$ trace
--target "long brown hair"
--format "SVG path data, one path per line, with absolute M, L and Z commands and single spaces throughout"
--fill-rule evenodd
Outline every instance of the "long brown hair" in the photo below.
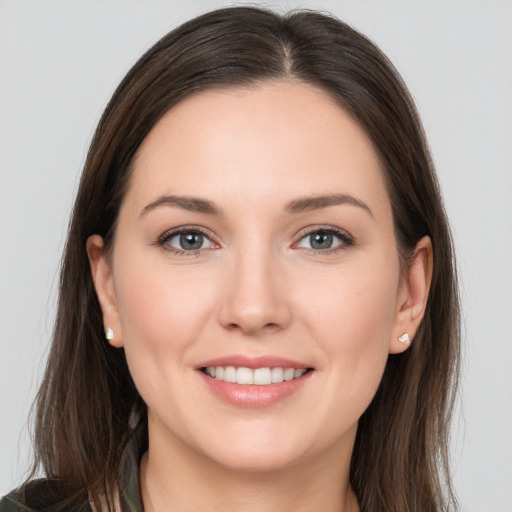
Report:
M 419 239 L 427 234 L 432 240 L 434 255 L 433 276 L 426 313 L 411 348 L 403 354 L 390 356 L 377 394 L 360 420 L 349 477 L 363 511 L 437 511 L 456 507 L 449 476 L 447 440 L 459 365 L 459 312 L 454 259 L 449 229 L 427 144 L 413 101 L 394 67 L 374 44 L 351 27 L 330 16 L 303 10 L 282 16 L 267 10 L 240 7 L 217 10 L 189 21 L 161 39 L 133 66 L 116 90 L 103 115 L 90 146 L 69 229 L 61 271 L 58 311 L 47 370 L 37 398 L 35 434 L 36 463 L 51 480 L 54 494 L 75 503 L 104 495 L 111 503 L 119 477 L 120 457 L 136 422 L 145 425 L 146 409 L 130 377 L 123 351 L 110 347 L 104 340 L 102 316 L 92 282 L 84 243 L 92 233 L 103 236 L 107 251 L 114 239 L 117 216 L 131 172 L 131 162 L 141 143 L 165 112 L 185 97 L 206 89 L 248 86 L 262 81 L 297 80 L 326 90 L 367 132 L 380 156 L 393 211 L 397 245 L 405 263 Z

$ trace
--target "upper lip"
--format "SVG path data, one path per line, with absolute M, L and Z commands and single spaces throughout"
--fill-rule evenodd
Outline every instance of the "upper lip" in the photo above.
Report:
M 270 355 L 253 357 L 237 354 L 217 358 L 202 362 L 196 367 L 197 369 L 220 366 L 224 367 L 228 366 L 243 367 L 254 369 L 270 367 L 278 367 L 300 369 L 304 369 L 311 368 L 311 366 L 294 360 Z

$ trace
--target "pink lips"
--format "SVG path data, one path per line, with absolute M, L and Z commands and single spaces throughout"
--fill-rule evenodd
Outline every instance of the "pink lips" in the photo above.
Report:
M 242 355 L 233 355 L 226 357 L 222 357 L 206 361 L 197 366 L 198 370 L 200 368 L 215 366 L 226 366 L 245 367 L 254 369 L 268 367 L 286 367 L 298 369 L 304 368 L 308 368 L 308 365 L 296 361 L 275 356 L 268 356 L 250 357 Z
M 268 406 L 286 398 L 298 391 L 309 379 L 313 372 L 309 371 L 299 378 L 293 380 L 265 385 L 243 384 L 232 383 L 210 377 L 200 370 L 207 367 L 227 366 L 244 367 L 254 369 L 270 367 L 278 367 L 300 369 L 305 369 L 309 367 L 302 363 L 288 359 L 284 359 L 279 357 L 267 356 L 251 358 L 243 355 L 235 355 L 227 357 L 218 358 L 203 362 L 197 369 L 200 376 L 212 392 L 225 401 L 235 406 L 247 408 L 258 408 Z

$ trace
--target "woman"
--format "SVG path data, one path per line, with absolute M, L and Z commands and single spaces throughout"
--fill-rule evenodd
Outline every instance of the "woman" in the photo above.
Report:
M 392 65 L 371 42 L 341 22 L 318 13 L 300 12 L 284 16 L 251 7 L 214 11 L 182 25 L 151 48 L 127 74 L 108 105 L 93 139 L 75 204 L 61 275 L 58 317 L 46 375 L 39 393 L 36 432 L 37 462 L 48 478 L 27 484 L 2 501 L 0 510 L 194 510 L 198 509 L 368 511 L 444 510 L 454 505 L 447 464 L 447 432 L 457 375 L 459 330 L 456 284 L 449 231 L 428 150 L 413 103 Z

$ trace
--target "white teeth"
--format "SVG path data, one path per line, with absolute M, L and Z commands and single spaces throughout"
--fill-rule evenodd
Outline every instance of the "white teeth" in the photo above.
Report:
M 306 371 L 305 369 L 296 369 L 294 372 L 294 379 L 300 378 Z
M 272 383 L 279 383 L 283 382 L 284 378 L 284 376 L 283 378 L 284 372 L 283 368 L 279 367 L 276 367 L 272 369 Z
M 284 371 L 284 380 L 287 381 L 293 380 L 295 371 L 293 368 L 286 368 Z
M 305 374 L 307 370 L 304 368 L 299 369 L 278 367 L 268 367 L 253 369 L 242 367 L 227 366 L 227 367 L 218 366 L 216 367 L 208 367 L 204 370 L 206 374 L 213 378 L 227 382 L 245 385 L 269 385 L 273 383 L 281 383 L 284 381 L 290 381 L 299 378 Z
M 242 367 L 241 367 L 237 369 L 236 374 L 236 382 L 239 384 L 253 384 L 254 379 L 254 375 L 252 370 L 248 368 Z
M 268 385 L 272 383 L 271 374 L 271 369 L 269 368 L 260 368 L 255 370 L 254 371 L 254 384 L 261 385 Z
M 236 368 L 232 366 L 229 366 L 224 369 L 224 375 L 223 380 L 227 382 L 234 383 L 235 383 L 237 379 L 236 373 Z

